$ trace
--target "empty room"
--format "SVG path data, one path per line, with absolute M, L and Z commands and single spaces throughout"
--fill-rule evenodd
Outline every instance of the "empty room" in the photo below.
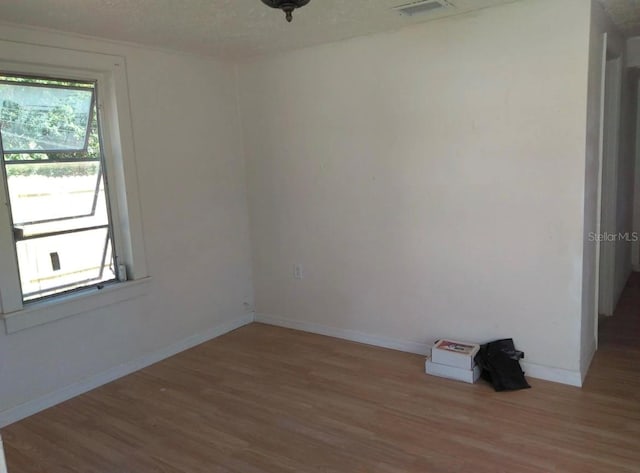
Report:
M 0 416 L 0 473 L 425 472 L 640 472 L 640 1 L 630 0 L 5 0 L 0 3 Z

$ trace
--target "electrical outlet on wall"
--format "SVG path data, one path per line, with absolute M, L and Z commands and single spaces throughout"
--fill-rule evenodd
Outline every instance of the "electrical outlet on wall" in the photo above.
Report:
M 301 265 L 299 264 L 295 264 L 294 266 L 293 273 L 294 279 L 301 280 L 303 279 L 303 269 Z

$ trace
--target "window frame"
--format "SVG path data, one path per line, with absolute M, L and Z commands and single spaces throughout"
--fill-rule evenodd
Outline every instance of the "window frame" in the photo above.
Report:
M 98 89 L 96 81 L 82 81 L 73 85 L 65 86 L 57 84 L 42 84 L 37 82 L 27 83 L 31 87 L 54 88 L 68 90 L 90 90 L 91 96 L 83 148 L 75 150 L 46 150 L 46 154 L 67 153 L 87 153 L 93 119 L 97 125 L 100 156 L 94 159 L 59 159 L 51 156 L 47 159 L 39 159 L 24 161 L 10 161 L 0 162 L 3 167 L 4 175 L 0 174 L 0 189 L 5 185 L 5 191 L 9 196 L 10 217 L 12 212 L 12 205 L 7 172 L 12 166 L 25 164 L 42 165 L 65 162 L 99 162 L 100 169 L 94 191 L 93 208 L 95 212 L 99 189 L 103 186 L 106 198 L 106 207 L 107 223 L 92 227 L 82 226 L 70 227 L 64 230 L 26 235 L 20 238 L 16 237 L 16 231 L 25 225 L 43 223 L 59 220 L 71 221 L 77 218 L 90 217 L 91 215 L 77 215 L 70 218 L 61 218 L 47 219 L 36 222 L 15 222 L 15 215 L 12 219 L 14 251 L 19 255 L 18 245 L 20 241 L 24 241 L 42 238 L 48 236 L 61 236 L 98 229 L 105 229 L 107 238 L 103 251 L 103 264 L 100 270 L 98 280 L 87 280 L 55 287 L 40 292 L 45 294 L 30 299 L 31 294 L 25 291 L 24 284 L 21 288 L 23 305 L 28 305 L 37 302 L 90 288 L 94 286 L 111 284 L 118 279 L 125 279 L 118 272 L 119 258 L 116 249 L 109 192 L 108 173 L 105 168 L 106 160 L 103 142 L 103 132 L 101 124 L 102 115 L 98 107 Z M 111 247 L 111 263 L 114 268 L 114 274 L 112 278 L 106 279 L 101 278 L 104 268 L 104 259 L 107 254 L 108 247 Z M 53 78 L 49 77 L 6 74 L 0 71 L 0 75 L 34 80 L 49 79 L 61 82 L 65 81 L 74 82 L 67 78 Z M 4 155 L 19 154 L 27 154 L 34 151 L 18 149 L 6 151 L 2 149 Z M 0 80 L 0 84 L 17 85 L 22 83 Z M 18 255 L 18 269 L 21 270 Z
M 46 77 L 85 81 L 95 81 L 97 106 L 101 132 L 105 171 L 109 179 L 106 190 L 110 205 L 114 244 L 119 264 L 124 264 L 127 274 L 127 282 L 113 282 L 114 290 L 119 286 L 129 288 L 142 286 L 134 283 L 148 279 L 138 186 L 137 172 L 125 62 L 124 57 L 19 43 L 0 40 L 0 72 L 7 74 Z M 118 295 L 107 298 L 97 296 L 95 306 L 86 300 L 87 295 L 101 291 L 96 288 L 86 288 L 73 293 L 50 297 L 45 301 L 23 302 L 10 218 L 4 166 L 1 167 L 0 199 L 4 205 L 0 206 L 0 270 L 0 313 L 8 333 L 64 317 L 65 311 L 50 309 L 57 304 L 69 304 L 75 298 L 83 299 L 80 306 L 88 310 L 108 305 L 109 301 L 119 299 Z M 34 317 L 34 311 L 42 313 Z M 21 315 L 30 315 L 20 320 Z M 30 324 L 27 319 L 35 321 Z
M 44 152 L 51 153 L 86 153 L 88 148 L 90 137 L 91 124 L 93 117 L 94 106 L 97 101 L 96 99 L 97 91 L 94 83 L 91 89 L 91 99 L 87 123 L 85 129 L 85 139 L 82 148 L 76 149 L 48 149 Z M 57 83 L 51 84 L 44 84 L 36 82 L 28 83 L 28 87 L 82 91 L 87 91 L 89 87 L 77 85 L 62 85 Z M 27 154 L 34 151 L 30 149 L 4 149 L 4 154 Z M 29 77 L 35 80 L 44 79 L 41 77 L 27 76 L 23 74 L 19 75 L 9 74 L 2 73 L 3 77 L 25 78 Z M 23 84 L 23 83 L 0 79 L 0 84 L 11 85 Z M 78 81 L 77 84 L 90 84 L 90 82 Z M 54 79 L 58 81 L 63 82 L 68 79 Z

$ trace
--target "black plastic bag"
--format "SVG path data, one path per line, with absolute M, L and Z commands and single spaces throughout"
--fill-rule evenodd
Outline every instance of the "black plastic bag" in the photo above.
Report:
M 515 349 L 514 343 L 512 339 L 502 339 L 482 345 L 478 353 L 475 358 L 476 363 L 481 367 L 482 373 L 481 377 L 491 383 L 494 387 L 496 391 L 506 391 L 530 388 L 525 378 L 519 362 L 520 359 L 524 358 L 524 353 Z

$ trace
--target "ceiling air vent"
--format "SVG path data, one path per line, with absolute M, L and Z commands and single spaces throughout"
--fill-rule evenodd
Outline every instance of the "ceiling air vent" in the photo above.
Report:
M 451 3 L 445 0 L 421 0 L 398 6 L 393 9 L 405 16 L 413 16 L 430 13 L 434 13 L 440 10 L 454 7 Z

